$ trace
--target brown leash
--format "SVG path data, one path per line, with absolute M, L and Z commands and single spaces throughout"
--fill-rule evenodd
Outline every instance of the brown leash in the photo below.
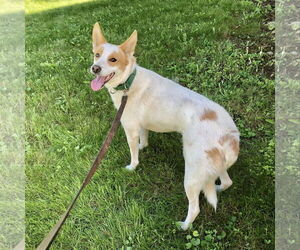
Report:
M 56 237 L 60 229 L 63 225 L 67 218 L 77 199 L 85 187 L 90 181 L 97 169 L 101 161 L 104 157 L 118 128 L 120 124 L 120 120 L 126 104 L 128 97 L 129 96 L 125 95 L 122 98 L 121 104 L 118 110 L 111 127 L 105 140 L 101 148 L 100 149 L 98 154 L 90 170 L 84 180 L 81 187 L 80 188 L 76 195 L 73 199 L 65 213 L 62 215 L 56 224 L 46 236 L 37 248 L 37 250 L 44 250 L 49 248 Z

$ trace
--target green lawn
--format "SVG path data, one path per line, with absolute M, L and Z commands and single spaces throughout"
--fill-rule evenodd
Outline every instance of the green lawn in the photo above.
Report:
M 150 146 L 140 153 L 140 164 L 134 173 L 123 170 L 130 160 L 129 151 L 123 129 L 119 130 L 105 159 L 89 186 L 85 189 L 53 245 L 53 249 L 183 249 L 195 245 L 202 249 L 274 249 L 274 82 L 272 74 L 272 58 L 269 53 L 272 36 L 265 36 L 263 22 L 270 9 L 259 1 L 211 0 L 185 1 L 176 0 L 156 1 L 112 1 L 107 0 L 78 4 L 79 1 L 32 1 L 27 0 L 26 21 L 26 129 L 27 133 L 26 154 L 26 236 L 28 250 L 35 248 L 64 211 L 77 191 L 107 132 L 116 112 L 106 90 L 94 93 L 88 85 L 93 76 L 87 71 L 92 62 L 91 39 L 91 27 L 97 20 L 101 23 L 108 40 L 117 44 L 123 42 L 136 28 L 139 37 L 136 55 L 140 65 L 179 82 L 195 91 L 207 96 L 225 107 L 233 116 L 241 132 L 241 151 L 239 159 L 229 172 L 234 184 L 230 189 L 219 195 L 219 202 L 216 214 L 201 194 L 200 199 L 200 213 L 191 230 L 184 233 L 176 228 L 175 221 L 184 219 L 187 211 L 187 201 L 183 186 L 184 167 L 180 134 L 165 134 L 150 133 Z M 38 5 L 40 12 L 33 8 Z M 74 5 L 64 6 L 67 2 Z

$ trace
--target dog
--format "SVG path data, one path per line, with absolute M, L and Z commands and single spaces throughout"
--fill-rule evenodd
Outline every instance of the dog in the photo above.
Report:
M 137 41 L 137 31 L 135 30 L 127 40 L 120 45 L 114 45 L 107 42 L 98 23 L 93 26 L 92 36 L 93 44 L 94 61 L 90 72 L 97 76 L 91 83 L 91 87 L 95 92 L 106 86 L 115 106 L 118 110 L 125 90 L 122 86 L 131 78 L 131 85 L 126 91 L 128 99 L 121 121 L 126 134 L 127 141 L 130 149 L 131 163 L 125 168 L 134 171 L 139 163 L 139 151 L 148 145 L 148 131 L 163 132 L 178 132 L 182 134 L 183 142 L 183 152 L 185 163 L 184 187 L 188 200 L 188 212 L 186 218 L 183 222 L 179 222 L 182 229 L 187 230 L 200 212 L 199 207 L 199 195 L 202 190 L 207 200 L 216 211 L 217 204 L 217 191 L 223 191 L 233 184 L 226 170 L 235 163 L 238 157 L 239 151 L 240 134 L 233 120 L 226 110 L 218 104 L 199 94 L 187 88 L 152 71 L 137 65 L 134 54 Z M 215 185 L 216 178 L 220 178 L 221 184 Z

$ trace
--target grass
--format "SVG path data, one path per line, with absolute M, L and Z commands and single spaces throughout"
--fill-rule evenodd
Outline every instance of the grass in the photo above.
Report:
M 25 8 L 26 13 L 30 14 L 35 13 L 41 12 L 52 9 L 64 7 L 71 5 L 80 4 L 93 1 L 93 0 L 50 0 L 36 0 L 38 1 L 32 0 L 28 0 L 30 1 L 25 0 L 26 3 Z
M 238 161 L 229 171 L 234 183 L 230 189 L 219 195 L 217 214 L 208 204 L 200 195 L 200 214 L 194 223 L 192 231 L 184 232 L 177 229 L 174 222 L 184 218 L 188 209 L 183 186 L 184 167 L 180 135 L 174 133 L 166 134 L 150 133 L 150 146 L 141 152 L 139 168 L 132 174 L 122 168 L 129 163 L 129 151 L 123 130 L 119 130 L 103 163 L 90 184 L 82 194 L 70 216 L 53 245 L 53 249 L 169 249 L 199 248 L 206 249 L 274 249 L 274 81 L 265 69 L 272 64 L 267 58 L 267 51 L 248 48 L 250 44 L 260 44 L 264 10 L 260 2 L 224 0 L 174 1 L 107 1 L 103 0 L 74 5 L 47 10 L 47 3 L 43 1 L 27 1 L 26 30 L 26 174 L 26 237 L 28 250 L 35 248 L 64 211 L 79 187 L 107 132 L 116 112 L 106 91 L 92 92 L 88 84 L 93 77 L 87 70 L 92 62 L 91 45 L 91 27 L 97 20 L 101 23 L 108 40 L 113 43 L 122 43 L 134 29 L 138 29 L 139 39 L 136 54 L 140 65 L 155 71 L 209 97 L 224 106 L 233 116 L 241 132 L 241 153 Z M 37 2 L 44 11 L 37 13 L 30 7 Z M 52 1 L 51 8 L 55 7 L 56 1 Z

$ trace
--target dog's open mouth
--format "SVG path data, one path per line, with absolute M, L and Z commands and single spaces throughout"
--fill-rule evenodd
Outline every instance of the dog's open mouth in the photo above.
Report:
M 106 83 L 113 77 L 115 73 L 114 72 L 106 76 L 99 76 L 98 74 L 94 80 L 92 80 L 91 85 L 92 90 L 97 91 L 101 89 L 105 84 Z

